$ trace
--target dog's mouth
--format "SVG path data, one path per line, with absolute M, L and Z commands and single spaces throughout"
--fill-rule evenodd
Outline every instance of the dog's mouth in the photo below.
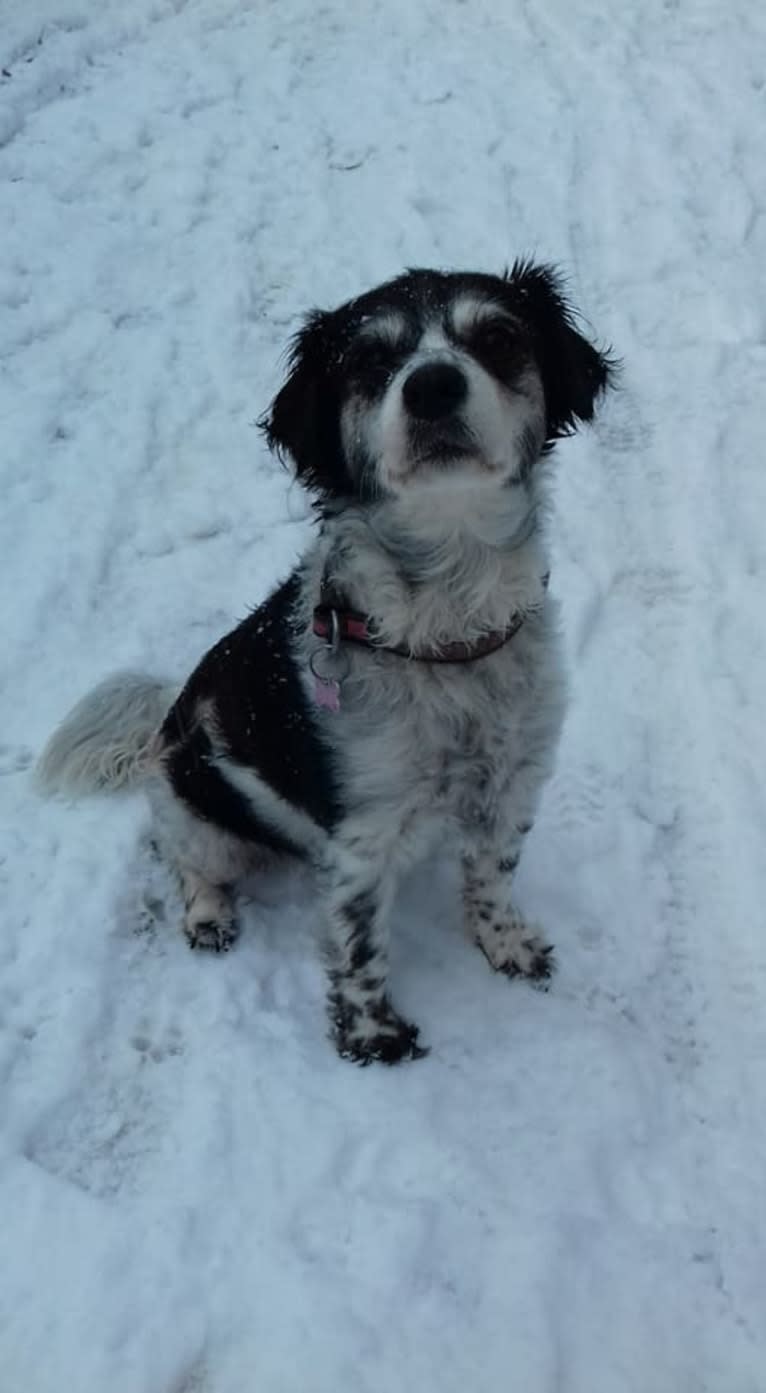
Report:
M 428 466 L 437 468 L 453 466 L 479 454 L 478 445 L 473 434 L 461 419 L 430 424 L 419 423 L 410 426 L 410 450 L 413 467 Z

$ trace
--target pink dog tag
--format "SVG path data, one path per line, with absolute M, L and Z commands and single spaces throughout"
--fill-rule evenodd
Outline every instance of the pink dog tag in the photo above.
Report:
M 333 610 L 331 614 L 331 638 L 324 646 L 314 651 L 309 658 L 310 670 L 314 678 L 314 699 L 318 706 L 336 713 L 340 710 L 341 679 L 348 674 L 348 657 L 339 653 L 340 641 L 340 629 L 337 613 Z M 319 669 L 329 667 L 330 671 L 338 673 L 337 677 Z
M 340 710 L 340 684 L 337 680 L 321 677 L 314 673 L 314 697 L 318 706 L 323 707 L 336 713 Z

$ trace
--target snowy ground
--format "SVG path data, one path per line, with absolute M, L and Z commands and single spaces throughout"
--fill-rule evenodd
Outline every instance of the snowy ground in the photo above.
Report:
M 766 371 L 765 18 L 751 0 L 668 0 L 608 7 L 605 0 L 323 0 L 0 0 L 1 847 L 0 1028 L 0 1385 L 5 1393 L 627 1393 L 762 1393 L 766 1386 L 766 867 L 763 406 Z M 561 969 L 549 996 L 495 978 L 461 935 L 454 889 L 444 868 L 426 867 L 401 894 L 395 994 L 433 1048 L 428 1060 L 394 1071 L 341 1064 L 325 1041 L 311 886 L 298 875 L 265 882 L 248 908 L 243 941 L 226 961 L 190 956 L 177 931 L 175 894 L 149 856 L 143 804 L 43 805 L 30 790 L 29 763 L 59 715 L 98 677 L 127 664 L 183 677 L 207 645 L 283 574 L 307 537 L 306 510 L 252 427 L 279 380 L 279 354 L 302 309 L 342 299 L 410 263 L 497 268 L 520 251 L 561 260 L 590 322 L 625 358 L 624 388 L 594 432 L 561 448 L 553 556 L 572 662 L 573 704 L 557 772 L 522 869 L 521 899 L 557 941 Z

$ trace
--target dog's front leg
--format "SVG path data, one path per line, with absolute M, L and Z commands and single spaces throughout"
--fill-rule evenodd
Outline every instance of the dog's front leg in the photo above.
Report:
M 468 834 L 463 855 L 463 896 L 467 930 L 494 969 L 511 977 L 522 976 L 540 981 L 550 977 L 553 965 L 552 950 L 538 930 L 527 923 L 515 905 L 513 895 L 513 879 L 520 857 L 524 837 L 531 828 L 531 821 L 510 819 L 502 822 L 502 834 L 497 830 Z
M 357 829 L 352 833 L 341 829 L 331 841 L 324 870 L 326 900 L 326 947 L 330 988 L 328 1000 L 332 1037 L 341 1056 L 362 1064 L 378 1061 L 390 1064 L 423 1056 L 427 1051 L 417 1044 L 418 1028 L 404 1021 L 393 1008 L 388 997 L 388 914 L 395 887 L 392 846 L 380 846 L 380 837 L 366 836 Z

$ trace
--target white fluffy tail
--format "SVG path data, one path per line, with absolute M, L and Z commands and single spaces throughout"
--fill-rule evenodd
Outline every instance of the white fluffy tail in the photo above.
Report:
M 101 791 L 111 792 L 136 787 L 149 773 L 156 733 L 179 691 L 172 684 L 135 673 L 119 673 L 107 679 L 80 700 L 52 735 L 39 760 L 36 771 L 38 784 L 46 792 L 78 796 Z

